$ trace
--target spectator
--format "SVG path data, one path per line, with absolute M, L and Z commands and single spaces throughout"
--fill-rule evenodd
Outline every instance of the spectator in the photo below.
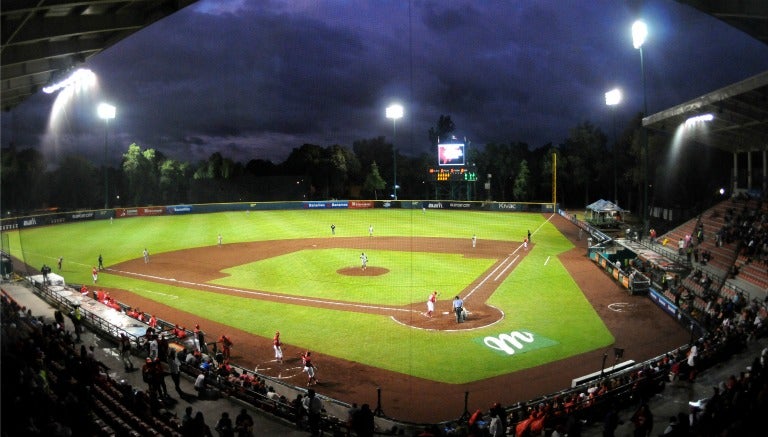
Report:
M 206 372 L 200 372 L 196 378 L 194 384 L 194 388 L 197 393 L 198 399 L 204 399 L 206 394 Z
M 312 436 L 318 436 L 320 433 L 320 417 L 322 409 L 322 402 L 316 395 L 314 389 L 309 389 L 303 400 L 303 406 L 306 411 L 310 432 Z
M 634 426 L 633 437 L 646 437 L 650 436 L 654 425 L 653 416 L 647 403 L 643 402 L 633 415 L 631 419 Z
M 195 416 L 192 422 L 194 431 L 196 435 L 204 437 L 213 437 L 210 427 L 205 423 L 204 416 L 202 412 L 198 411 Z
M 297 394 L 296 398 L 292 402 L 292 410 L 293 410 L 296 427 L 300 430 L 304 429 L 304 420 L 306 416 L 306 411 L 303 405 L 303 398 L 302 394 Z
M 168 358 L 169 372 L 173 381 L 175 390 L 181 397 L 184 393 L 180 386 L 180 371 L 181 363 L 175 349 L 170 349 Z
M 369 404 L 364 403 L 356 413 L 356 417 L 353 419 L 354 427 L 357 436 L 362 437 L 373 437 L 375 429 L 374 416 Z
M 192 425 L 193 417 L 192 412 L 193 414 L 193 409 L 190 405 L 185 408 L 185 412 L 181 419 L 180 424 L 180 432 L 185 436 L 190 435 L 191 433 L 190 429 Z
M 346 425 L 348 430 L 347 434 L 350 435 L 355 428 L 355 421 L 357 417 L 358 411 L 359 413 L 359 408 L 357 404 L 353 402 L 351 406 L 347 411 L 347 420 Z
M 236 418 L 235 423 L 235 430 L 238 437 L 249 437 L 253 436 L 253 432 L 254 422 L 252 418 L 244 407 L 240 412 Z
M 131 359 L 131 342 L 129 338 L 126 333 L 122 332 L 120 334 L 120 348 L 121 358 L 123 362 L 126 372 L 133 371 L 134 367 L 133 363 Z
M 219 433 L 219 437 L 235 437 L 235 432 L 233 424 L 228 412 L 222 412 L 220 417 L 215 426 L 215 430 Z

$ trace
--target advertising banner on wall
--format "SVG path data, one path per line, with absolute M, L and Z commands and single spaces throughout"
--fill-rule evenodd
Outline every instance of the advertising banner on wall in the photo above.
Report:
M 95 211 L 84 211 L 82 212 L 68 213 L 66 217 L 67 221 L 79 221 L 90 220 L 95 219 L 97 215 Z
M 313 201 L 309 202 L 303 202 L 304 209 L 344 209 L 348 208 L 348 201 Z
M 375 207 L 374 202 L 375 201 L 364 201 L 350 200 L 348 206 L 349 209 L 368 209 L 373 208 Z
M 165 215 L 167 209 L 158 206 L 158 207 L 125 208 L 119 208 L 115 209 L 115 218 L 122 218 L 142 216 L 154 216 Z
M 546 203 L 533 203 L 511 202 L 498 202 L 490 205 L 490 209 L 494 211 L 519 212 L 554 212 L 556 204 Z
M 193 205 L 174 205 L 166 207 L 166 213 L 174 215 L 194 213 L 195 211 Z

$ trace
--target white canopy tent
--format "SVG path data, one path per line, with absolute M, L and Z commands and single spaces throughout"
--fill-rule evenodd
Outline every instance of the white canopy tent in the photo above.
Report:
M 614 224 L 622 221 L 622 218 L 624 210 L 620 207 L 612 202 L 602 199 L 600 199 L 586 207 L 587 213 L 587 221 L 593 224 Z

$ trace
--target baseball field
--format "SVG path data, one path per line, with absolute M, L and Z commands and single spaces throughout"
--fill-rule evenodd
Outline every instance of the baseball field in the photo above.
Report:
M 381 391 L 383 411 L 390 417 L 415 422 L 447 420 L 461 415 L 467 394 L 470 409 L 485 408 L 493 402 L 514 403 L 569 387 L 571 379 L 600 369 L 606 349 L 619 345 L 626 350 L 624 358 L 641 361 L 686 343 L 687 333 L 643 296 L 629 296 L 586 258 L 585 243 L 577 239 L 577 227 L 554 214 L 392 209 L 234 212 L 101 220 L 27 229 L 9 233 L 12 253 L 34 267 L 46 263 L 70 283 L 101 287 L 123 303 L 189 328 L 199 323 L 211 342 L 225 333 L 234 341 L 232 360 L 242 366 L 300 386 L 307 384 L 298 359 L 300 352 L 312 350 L 318 369 L 319 393 L 347 402 L 377 404 L 377 388 Z M 279 329 L 287 358 L 283 364 L 275 362 L 270 341 Z M 469 317 L 458 324 L 451 308 L 454 296 L 462 296 Z M 439 293 L 434 316 L 425 316 L 427 298 L 434 289 Z M 90 273 L 101 254 L 105 267 L 94 286 Z M 360 263 L 363 252 L 368 259 L 365 270 Z M 150 254 L 148 264 L 141 255 L 145 248 Z M 64 257 L 60 273 L 55 261 Z M 530 230 L 531 243 L 522 245 Z

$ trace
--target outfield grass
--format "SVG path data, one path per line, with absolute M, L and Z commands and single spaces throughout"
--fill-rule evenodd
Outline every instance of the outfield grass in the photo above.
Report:
M 225 243 L 323 237 L 330 236 L 330 223 L 336 224 L 336 237 L 368 237 L 368 227 L 373 224 L 375 236 L 467 238 L 476 233 L 480 244 L 486 239 L 520 242 L 530 230 L 536 243 L 488 302 L 506 313 L 503 321 L 486 328 L 461 332 L 426 331 L 400 325 L 388 317 L 229 296 L 102 273 L 98 281 L 105 287 L 121 288 L 162 303 L 256 335 L 269 337 L 279 328 L 287 344 L 405 374 L 448 383 L 465 383 L 528 368 L 607 346 L 614 339 L 556 256 L 574 247 L 540 214 L 422 210 L 314 210 L 245 212 L 134 218 L 76 223 L 10 232 L 11 252 L 22 256 L 31 265 L 54 265 L 59 255 L 64 257 L 63 277 L 70 283 L 90 283 L 90 270 L 101 253 L 107 265 L 138 258 L 145 247 L 152 253 L 215 245 L 217 234 L 222 233 Z M 213 282 L 220 285 L 371 304 L 401 305 L 423 302 L 436 283 L 449 295 L 470 283 L 495 261 L 484 259 L 466 259 L 454 254 L 384 251 L 369 253 L 372 264 L 390 269 L 384 276 L 360 278 L 336 274 L 339 268 L 359 265 L 358 249 L 324 249 L 293 252 L 276 258 L 235 266 L 222 273 L 229 275 Z M 511 348 L 494 348 L 500 336 L 515 333 L 534 339 L 509 353 Z M 445 367 L 446 351 L 450 351 L 451 360 L 463 365 Z

